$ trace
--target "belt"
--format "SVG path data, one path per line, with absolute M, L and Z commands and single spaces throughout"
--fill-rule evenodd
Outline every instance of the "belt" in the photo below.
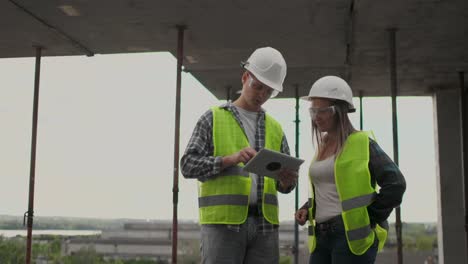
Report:
M 319 231 L 324 231 L 331 230 L 338 226 L 339 225 L 343 225 L 343 223 L 341 215 L 338 215 L 324 222 L 320 223 L 319 222 L 316 226 L 316 229 Z

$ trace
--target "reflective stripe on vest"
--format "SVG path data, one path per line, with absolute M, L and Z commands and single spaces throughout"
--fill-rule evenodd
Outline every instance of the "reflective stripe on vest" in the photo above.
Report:
M 201 224 L 240 224 L 244 222 L 247 217 L 249 198 L 251 186 L 251 181 L 249 174 L 242 169 L 243 164 L 241 163 L 236 166 L 232 166 L 225 169 L 212 179 L 203 182 L 199 182 L 199 218 Z M 230 111 L 219 107 L 211 108 L 213 115 L 213 133 L 212 135 L 215 157 L 225 156 L 233 154 L 250 145 L 244 132 Z M 274 179 L 268 177 L 264 177 L 264 189 L 262 199 L 262 211 L 265 218 L 271 223 L 278 224 L 278 202 L 276 190 L 276 183 Z M 267 115 L 265 117 L 265 147 L 273 150 L 280 151 L 283 134 L 281 127 L 277 122 Z
M 351 230 L 347 230 L 347 236 L 349 241 L 359 240 L 364 239 L 372 232 L 370 225 L 366 225 L 366 226 L 359 228 Z
M 371 185 L 370 173 L 368 168 L 369 156 L 369 139 L 367 133 L 363 132 L 355 132 L 349 136 L 345 143 L 341 152 L 335 161 L 335 181 L 338 195 L 339 195 L 343 211 L 342 216 L 349 248 L 356 255 L 363 255 L 373 243 L 375 238 L 375 234 L 371 228 L 367 208 L 373 201 L 376 195 L 375 190 Z M 315 236 L 312 232 L 309 239 L 309 250 L 313 252 L 315 245 Z M 383 245 L 384 241 L 380 241 L 380 238 L 385 236 L 379 235 L 379 248 Z M 313 224 L 313 216 L 310 209 L 309 220 Z M 308 203 L 313 205 L 313 199 Z M 353 180 L 349 179 L 352 176 Z
M 266 204 L 278 206 L 278 200 L 276 195 L 266 193 L 264 196 L 264 203 Z
M 342 207 L 343 211 L 346 211 L 365 206 L 367 206 L 372 203 L 376 195 L 375 191 L 374 193 L 364 195 L 356 197 L 343 201 L 342 202 Z
M 242 195 L 215 195 L 213 196 L 199 197 L 199 207 L 203 207 L 219 205 L 244 205 L 248 203 L 248 196 Z

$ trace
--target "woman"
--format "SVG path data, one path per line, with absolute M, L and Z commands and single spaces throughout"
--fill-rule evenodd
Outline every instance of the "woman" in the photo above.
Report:
M 325 76 L 315 82 L 311 88 L 308 96 L 302 98 L 311 102 L 310 110 L 312 125 L 312 131 L 317 151 L 309 170 L 309 177 L 311 184 L 311 196 L 308 202 L 296 212 L 295 217 L 299 224 L 303 225 L 309 220 L 309 237 L 310 263 L 316 264 L 329 263 L 374 263 L 378 249 L 383 247 L 386 238 L 388 226 L 386 220 L 393 209 L 401 203 L 403 194 L 406 188 L 405 180 L 398 167 L 366 132 L 356 130 L 352 125 L 347 114 L 355 111 L 352 99 L 352 91 L 348 84 L 341 78 L 334 76 Z M 377 193 L 376 184 L 381 187 Z

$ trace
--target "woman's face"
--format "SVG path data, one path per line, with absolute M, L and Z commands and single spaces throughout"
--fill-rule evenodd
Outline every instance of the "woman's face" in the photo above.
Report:
M 336 126 L 335 121 L 335 114 L 336 110 L 332 100 L 321 98 L 311 98 L 311 106 L 309 110 L 311 116 L 312 122 L 314 122 L 320 132 L 329 132 L 334 130 Z

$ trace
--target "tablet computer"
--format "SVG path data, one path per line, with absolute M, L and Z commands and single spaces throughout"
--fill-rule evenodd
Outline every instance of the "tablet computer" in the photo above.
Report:
M 294 170 L 298 170 L 300 166 L 304 161 L 304 160 L 290 156 L 286 154 L 271 150 L 267 149 L 261 149 L 243 168 L 243 170 L 263 176 L 268 176 L 273 178 L 277 178 L 278 174 L 281 169 L 286 168 Z

